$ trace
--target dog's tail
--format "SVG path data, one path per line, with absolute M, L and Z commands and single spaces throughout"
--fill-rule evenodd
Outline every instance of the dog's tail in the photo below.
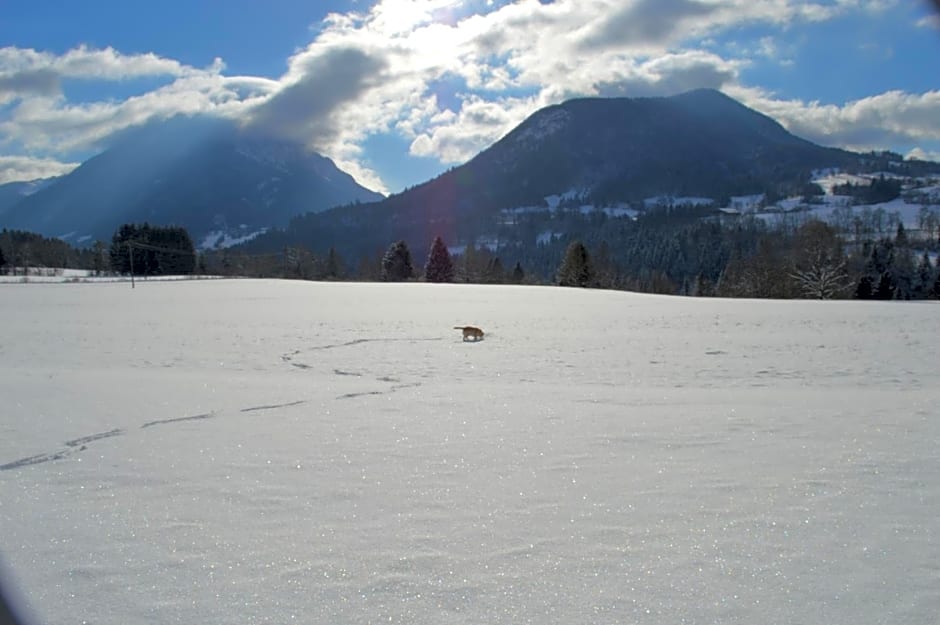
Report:
M 453 329 L 463 330 L 467 327 L 465 326 L 454 326 Z

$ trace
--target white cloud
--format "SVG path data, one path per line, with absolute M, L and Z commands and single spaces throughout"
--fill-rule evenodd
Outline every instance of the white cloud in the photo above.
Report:
M 907 145 L 913 147 L 926 141 L 940 141 L 940 90 L 917 94 L 891 91 L 839 105 L 777 99 L 761 90 L 732 87 L 728 92 L 750 106 L 774 118 L 796 135 L 824 145 L 841 147 L 861 151 L 880 149 L 892 145 Z
M 330 15 L 313 30 L 313 40 L 289 59 L 287 72 L 277 80 L 225 76 L 221 60 L 202 70 L 151 54 L 125 55 L 110 48 L 99 50 L 80 47 L 61 55 L 16 48 L 0 48 L 0 106 L 0 143 L 53 153 L 94 146 L 122 128 L 179 113 L 209 113 L 241 118 L 260 131 L 304 141 L 372 188 L 387 192 L 378 174 L 367 167 L 361 145 L 371 134 L 394 132 L 411 140 L 411 153 L 451 163 L 465 160 L 494 141 L 537 109 L 572 97 L 595 95 L 664 95 L 705 86 L 744 93 L 751 103 L 807 137 L 849 146 L 937 131 L 923 116 L 934 111 L 928 95 L 882 94 L 883 101 L 849 103 L 835 108 L 782 100 L 740 86 L 739 75 L 746 62 L 701 49 L 701 41 L 737 27 L 758 24 L 781 30 L 801 22 L 823 21 L 850 12 L 886 10 L 895 0 L 572 0 L 469 3 L 456 0 L 379 0 L 366 11 Z M 66 102 L 58 85 L 63 78 L 117 81 L 137 76 L 164 76 L 172 82 L 124 101 Z M 766 35 L 753 48 L 767 57 L 780 57 L 778 40 Z M 435 86 L 461 84 L 457 93 L 436 98 Z M 902 107 L 891 112 L 889 101 Z
M 523 120 L 539 107 L 534 98 L 507 98 L 494 101 L 485 100 L 477 96 L 467 96 L 457 114 L 450 112 L 435 117 L 427 131 L 417 135 L 410 145 L 410 153 L 416 156 L 433 156 L 445 163 L 458 163 L 468 160 L 483 148 L 495 142 Z
M 935 30 L 940 30 L 940 13 L 936 13 L 923 17 L 916 22 L 916 26 L 922 28 L 927 28 Z
M 925 150 L 918 146 L 909 151 L 905 156 L 905 158 L 926 161 L 940 162 L 940 150 L 932 151 Z
M 266 96 L 273 88 L 274 82 L 256 78 L 225 77 L 213 72 L 188 73 L 161 88 L 121 101 L 102 101 L 89 103 L 71 104 L 62 97 L 35 97 L 23 100 L 12 108 L 7 119 L 0 121 L 0 136 L 6 144 L 15 143 L 29 150 L 66 153 L 77 150 L 86 150 L 100 146 L 102 141 L 118 131 L 156 119 L 167 118 L 174 115 L 207 113 L 230 117 L 238 117 L 250 106 Z
M 345 164 L 358 160 L 360 143 L 372 133 L 397 131 L 413 139 L 410 152 L 452 163 L 472 155 L 540 107 L 579 95 L 644 95 L 675 92 L 703 86 L 720 87 L 735 79 L 739 63 L 698 51 L 666 50 L 682 39 L 745 21 L 780 24 L 803 19 L 822 19 L 836 10 L 827 5 L 783 0 L 760 2 L 741 0 L 720 3 L 691 0 L 558 0 L 547 4 L 534 0 L 521 0 L 478 14 L 456 17 L 460 3 L 441 0 L 381 0 L 367 13 L 329 16 L 310 45 L 292 57 L 278 92 L 252 112 L 252 123 L 281 135 L 307 137 L 310 146 Z M 447 76 L 462 79 L 470 92 L 460 96 L 461 108 L 448 120 L 434 117 L 441 111 L 430 86 Z M 449 10 L 451 19 L 434 21 Z M 484 109 L 494 114 L 479 117 Z
M 16 181 L 27 181 L 67 174 L 77 167 L 80 163 L 73 163 L 61 162 L 54 159 L 23 156 L 0 156 L 0 184 Z
M 80 46 L 60 55 L 31 49 L 9 47 L 0 48 L 0 104 L 24 97 L 57 95 L 60 91 L 60 83 L 64 79 L 120 81 L 132 78 L 159 76 L 183 76 L 201 71 L 182 65 L 176 60 L 162 58 L 152 53 L 129 55 L 122 54 L 112 48 L 96 49 Z M 215 72 L 221 69 L 221 61 L 217 60 L 216 65 Z

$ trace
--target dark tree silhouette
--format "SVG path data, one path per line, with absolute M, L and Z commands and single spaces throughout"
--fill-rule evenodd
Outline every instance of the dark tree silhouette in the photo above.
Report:
M 113 234 L 110 251 L 111 269 L 120 273 L 130 273 L 132 260 L 134 274 L 141 275 L 191 274 L 195 271 L 196 257 L 194 245 L 187 231 L 181 227 L 172 226 L 166 227 L 144 225 L 124 224 Z M 133 247 L 133 260 L 130 256 Z
M 512 272 L 511 277 L 512 282 L 516 284 L 521 284 L 525 278 L 525 273 L 522 267 L 520 262 L 517 262 Z
M 454 281 L 455 271 L 451 257 L 447 247 L 444 243 L 440 236 L 434 238 L 425 266 L 425 279 L 429 282 L 441 283 Z
M 505 272 L 499 257 L 493 257 L 488 263 L 484 275 L 484 283 L 496 284 L 503 283 L 505 279 Z
M 561 286 L 584 287 L 593 286 L 594 274 L 589 255 L 587 249 L 581 241 L 575 240 L 568 247 L 564 259 L 557 275 L 557 283 Z
M 327 279 L 337 279 L 341 277 L 343 272 L 343 262 L 340 256 L 334 247 L 330 247 L 325 261 L 324 276 Z
M 390 245 L 382 260 L 382 281 L 405 281 L 412 277 L 413 273 L 413 268 L 410 250 L 407 245 L 402 239 Z

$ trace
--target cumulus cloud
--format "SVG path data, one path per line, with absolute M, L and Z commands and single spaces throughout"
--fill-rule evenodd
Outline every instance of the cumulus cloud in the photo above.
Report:
M 81 80 L 121 80 L 149 76 L 179 76 L 200 71 L 193 68 L 187 68 L 175 60 L 162 58 L 151 53 L 130 55 L 122 54 L 112 48 L 96 49 L 80 46 L 61 55 L 31 49 L 7 46 L 0 49 L 0 104 L 19 98 L 37 96 L 53 96 L 59 93 L 61 80 L 65 78 Z
M 11 101 L 18 97 L 41 96 L 51 97 L 59 93 L 60 87 L 59 75 L 48 69 L 37 69 L 5 74 L 0 74 L 0 104 Z
M 582 45 L 592 49 L 607 48 L 625 41 L 635 44 L 651 44 L 660 45 L 667 44 L 684 35 L 687 30 L 689 22 L 703 20 L 719 11 L 719 5 L 695 0 L 639 0 L 611 7 L 610 13 L 587 27 L 587 33 L 582 40 Z
M 0 136 L 2 143 L 20 145 L 26 150 L 64 153 L 101 147 L 103 141 L 116 132 L 157 119 L 164 119 L 179 114 L 213 114 L 235 118 L 272 92 L 275 87 L 274 81 L 249 77 L 224 77 L 214 70 L 188 72 L 168 84 L 151 91 L 119 101 L 110 100 L 75 104 L 70 103 L 61 96 L 26 98 L 15 104 L 0 124 Z
M 16 181 L 26 181 L 63 175 L 67 174 L 77 167 L 79 163 L 62 162 L 48 158 L 38 158 L 26 156 L 0 156 L 0 184 Z
M 932 151 L 928 151 L 918 146 L 909 151 L 905 156 L 905 158 L 926 161 L 940 162 L 940 150 Z
M 225 76 L 221 60 L 207 68 L 194 68 L 152 54 L 124 55 L 110 48 L 99 50 L 80 47 L 61 55 L 14 48 L 0 48 L 0 106 L 0 142 L 51 153 L 96 145 L 116 130 L 179 113 L 209 113 L 239 118 L 257 132 L 302 140 L 374 189 L 386 191 L 378 174 L 369 168 L 361 147 L 369 135 L 392 132 L 410 140 L 410 153 L 450 163 L 466 160 L 514 127 L 537 109 L 573 97 L 666 95 L 701 87 L 737 90 L 750 98 L 748 102 L 810 138 L 852 146 L 914 135 L 928 125 L 923 116 L 932 112 L 929 96 L 884 95 L 883 101 L 832 107 L 778 100 L 771 95 L 745 90 L 739 83 L 745 62 L 702 49 L 701 40 L 741 26 L 758 24 L 782 30 L 795 23 L 825 20 L 850 12 L 885 10 L 895 0 L 520 0 L 504 3 L 445 0 L 380 0 L 361 12 L 332 13 L 312 30 L 312 41 L 289 58 L 287 71 L 276 79 Z M 118 81 L 137 76 L 166 76 L 171 83 L 125 100 L 75 104 L 65 100 L 58 87 L 63 78 Z M 775 54 L 775 40 L 765 36 L 760 43 L 767 54 Z M 446 97 L 437 97 L 437 86 L 448 84 Z M 892 113 L 889 101 L 902 107 Z
M 673 93 L 699 87 L 721 87 L 737 79 L 738 65 L 715 55 L 697 51 L 667 50 L 692 33 L 697 35 L 745 21 L 778 24 L 800 19 L 822 19 L 836 10 L 830 5 L 787 0 L 710 2 L 696 0 L 559 0 L 549 3 L 527 0 L 492 6 L 478 13 L 460 13 L 462 3 L 449 0 L 380 0 L 368 12 L 329 16 L 321 25 L 313 42 L 290 59 L 288 72 L 279 80 L 279 90 L 251 113 L 251 126 L 291 137 L 306 137 L 310 146 L 331 156 L 341 165 L 356 167 L 368 177 L 375 177 L 358 162 L 362 140 L 372 133 L 396 131 L 412 139 L 411 153 L 453 163 L 473 155 L 542 106 L 583 95 L 645 95 Z M 445 76 L 462 81 L 468 91 L 457 96 L 458 110 L 442 109 L 431 87 Z
M 416 156 L 435 157 L 445 163 L 458 163 L 470 159 L 485 146 L 492 144 L 525 119 L 525 117 L 538 107 L 533 98 L 506 98 L 495 101 L 489 101 L 476 96 L 468 96 L 464 101 L 458 113 L 447 110 L 431 119 L 427 131 L 417 135 L 410 145 L 410 153 Z
M 667 54 L 649 61 L 631 66 L 625 74 L 597 83 L 595 91 L 599 95 L 607 97 L 618 96 L 629 96 L 633 97 L 677 94 L 697 88 L 708 88 L 721 89 L 737 80 L 740 63 L 724 59 L 714 54 L 697 51 L 689 51 L 676 54 Z
M 931 91 L 921 94 L 911 94 L 898 91 L 892 91 L 838 105 L 778 99 L 757 89 L 732 88 L 729 92 L 750 106 L 774 118 L 795 134 L 823 145 L 836 146 L 859 151 L 867 151 L 893 145 L 914 147 L 927 142 L 940 141 L 940 91 Z
M 250 127 L 274 135 L 292 138 L 307 137 L 317 146 L 330 146 L 340 133 L 344 122 L 337 110 L 345 104 L 352 102 L 380 83 L 381 75 L 388 65 L 388 60 L 354 47 L 329 47 L 300 57 L 293 68 L 298 77 L 285 85 L 250 113 Z

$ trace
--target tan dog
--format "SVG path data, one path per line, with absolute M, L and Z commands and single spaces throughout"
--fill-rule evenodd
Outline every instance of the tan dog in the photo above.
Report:
M 472 326 L 454 326 L 454 329 L 462 330 L 464 342 L 471 338 L 474 341 L 478 341 L 483 339 L 484 333 L 482 329 Z

